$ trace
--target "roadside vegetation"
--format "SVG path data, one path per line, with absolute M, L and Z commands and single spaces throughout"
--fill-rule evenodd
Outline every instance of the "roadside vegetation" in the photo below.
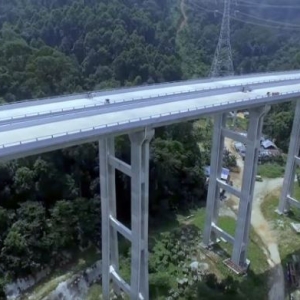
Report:
M 285 165 L 282 165 L 278 163 L 274 162 L 273 163 L 269 163 L 259 164 L 257 174 L 262 177 L 265 178 L 276 178 L 283 177 L 285 169 Z

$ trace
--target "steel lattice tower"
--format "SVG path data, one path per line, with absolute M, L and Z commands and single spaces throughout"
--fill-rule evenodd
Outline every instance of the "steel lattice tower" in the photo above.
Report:
M 213 61 L 210 72 L 210 77 L 230 76 L 234 74 L 231 45 L 230 38 L 230 16 L 231 0 L 224 0 L 224 9 L 221 28 L 217 47 L 214 56 Z

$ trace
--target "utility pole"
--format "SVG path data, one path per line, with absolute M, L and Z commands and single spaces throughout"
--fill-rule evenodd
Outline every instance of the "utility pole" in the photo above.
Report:
M 230 76 L 234 75 L 234 69 L 233 65 L 231 45 L 230 36 L 230 18 L 231 4 L 231 0 L 224 0 L 224 8 L 221 28 L 218 43 L 215 52 L 210 72 L 210 78 L 225 76 Z M 237 111 L 234 111 L 233 126 L 234 128 L 235 126 L 237 114 Z

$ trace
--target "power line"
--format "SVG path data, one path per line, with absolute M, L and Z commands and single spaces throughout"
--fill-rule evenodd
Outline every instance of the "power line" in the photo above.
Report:
M 300 9 L 300 6 L 282 6 L 270 5 L 256 4 L 252 4 L 241 3 L 237 4 L 238 7 L 242 6 L 243 7 L 253 7 L 261 9 Z
M 242 5 L 243 6 L 247 6 L 263 8 L 268 8 L 285 9 L 300 9 L 300 6 L 296 5 L 278 5 L 268 4 L 256 3 L 244 0 L 238 0 L 239 2 L 246 3 L 244 4 L 237 3 L 238 6 Z
M 272 29 L 282 30 L 295 31 L 299 31 L 300 29 L 300 27 L 296 27 L 290 28 L 287 27 L 289 25 L 286 23 L 282 23 L 285 27 L 272 25 L 268 24 L 263 24 L 243 19 L 237 18 L 239 17 L 233 16 L 231 14 L 230 18 L 239 22 L 246 23 L 246 24 L 258 26 L 267 28 Z M 222 12 L 215 10 L 209 9 L 199 5 L 198 3 L 190 2 L 189 3 L 190 5 L 195 7 L 196 8 L 203 10 L 207 12 L 217 14 L 221 14 L 222 16 Z M 263 19 L 258 19 L 263 22 L 267 22 L 267 20 Z M 247 14 L 243 14 L 246 15 L 247 17 Z
M 238 11 L 238 13 L 244 15 L 258 20 L 272 23 L 285 26 L 288 26 L 300 29 L 300 25 L 288 23 L 276 21 L 267 19 L 263 19 L 250 14 L 248 14 Z
M 238 17 L 232 17 L 231 15 L 231 19 L 233 19 L 233 20 L 247 24 L 256 26 L 263 27 L 270 29 L 276 29 L 292 31 L 300 31 L 300 28 L 298 29 L 293 28 L 293 29 L 285 27 L 275 26 L 270 25 L 266 24 L 259 24 L 255 22 L 247 21 L 246 20 L 237 18 Z

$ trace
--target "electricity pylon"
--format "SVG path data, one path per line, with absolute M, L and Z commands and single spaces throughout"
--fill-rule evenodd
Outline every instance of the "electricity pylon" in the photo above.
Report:
M 231 45 L 230 38 L 230 16 L 231 0 L 224 0 L 224 9 L 221 28 L 217 47 L 216 48 L 210 72 L 210 77 L 230 76 L 234 74 Z
M 211 78 L 225 76 L 230 76 L 234 75 L 234 69 L 233 65 L 231 44 L 230 33 L 230 20 L 231 0 L 224 0 L 224 8 L 222 21 L 220 33 L 218 43 L 215 52 L 212 65 L 211 64 L 210 76 Z M 235 129 L 236 120 L 237 116 L 237 111 L 234 111 L 234 115 L 232 125 Z

